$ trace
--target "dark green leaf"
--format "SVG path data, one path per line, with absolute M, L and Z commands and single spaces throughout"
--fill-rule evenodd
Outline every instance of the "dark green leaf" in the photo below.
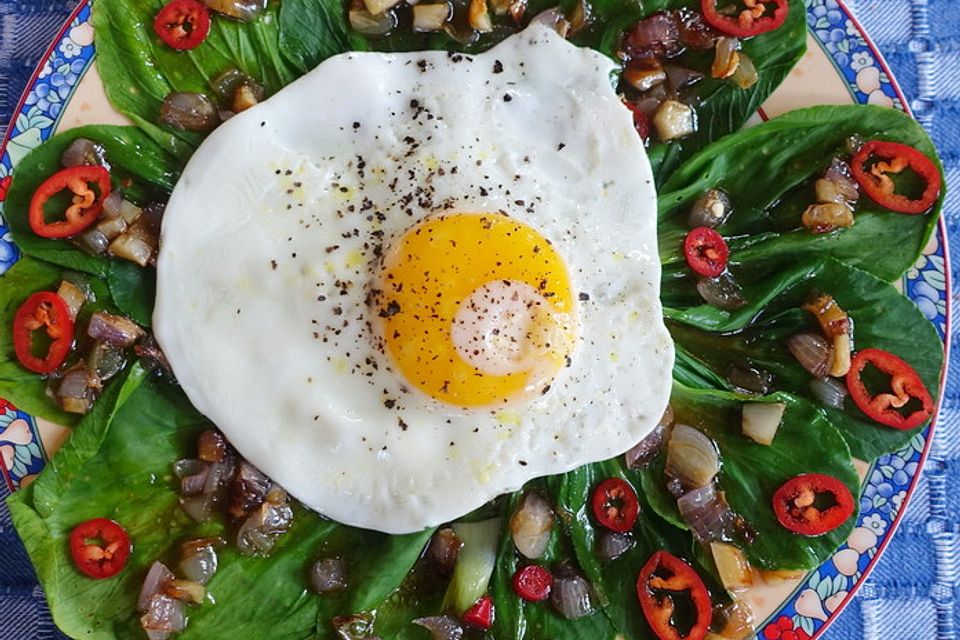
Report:
M 815 235 L 801 226 L 800 218 L 807 206 L 815 202 L 813 181 L 821 176 L 835 155 L 845 155 L 845 141 L 855 133 L 866 139 L 895 140 L 915 147 L 937 162 L 935 149 L 921 126 L 903 112 L 881 107 L 855 105 L 816 107 L 795 111 L 714 142 L 674 172 L 660 190 L 658 235 L 663 266 L 664 303 L 679 310 L 700 302 L 682 252 L 682 240 L 688 231 L 687 218 L 692 202 L 709 188 L 723 188 L 731 197 L 734 213 L 720 231 L 730 242 L 732 272 L 743 285 L 814 255 L 830 255 L 892 283 L 914 263 L 930 237 L 938 219 L 942 197 L 932 212 L 922 215 L 904 215 L 888 211 L 862 196 L 853 228 Z
M 718 310 L 706 305 L 673 315 L 676 321 L 669 321 L 668 325 L 677 344 L 680 361 L 687 361 L 690 367 L 712 375 L 714 381 L 727 388 L 733 388 L 725 381 L 731 366 L 750 364 L 775 374 L 774 388 L 807 398 L 820 405 L 809 385 L 812 378 L 786 349 L 786 341 L 791 335 L 818 327 L 812 315 L 799 308 L 813 291 L 831 294 L 853 320 L 855 349 L 880 348 L 897 354 L 913 365 L 936 400 L 943 361 L 943 346 L 934 328 L 914 304 L 891 286 L 864 272 L 828 258 L 804 263 L 759 283 L 748 292 L 756 301 L 730 318 Z M 866 462 L 903 446 L 923 427 L 902 431 L 879 425 L 863 414 L 848 397 L 843 410 L 827 407 L 821 408 L 844 436 L 853 454 Z M 751 318 L 741 331 L 739 318 Z

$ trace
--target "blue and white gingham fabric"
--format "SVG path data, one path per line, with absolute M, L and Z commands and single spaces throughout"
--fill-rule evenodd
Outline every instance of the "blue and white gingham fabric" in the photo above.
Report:
M 938 433 L 919 486 L 901 526 L 879 564 L 850 606 L 823 636 L 824 640 L 960 640 L 960 296 L 954 296 L 954 339 L 957 346 L 948 379 Z M 932 135 L 946 164 L 948 184 L 953 187 L 944 210 L 952 246 L 960 249 L 960 0 L 848 0 L 847 4 L 866 27 L 892 67 L 918 119 Z M 0 0 L 0 137 L 43 50 L 76 4 L 76 0 Z M 12 527 L 6 508 L 0 506 L 0 640 L 39 640 L 64 637 L 55 630 L 27 558 Z M 960 283 L 960 254 L 953 253 L 953 280 Z M 0 505 L 7 491 L 0 481 Z

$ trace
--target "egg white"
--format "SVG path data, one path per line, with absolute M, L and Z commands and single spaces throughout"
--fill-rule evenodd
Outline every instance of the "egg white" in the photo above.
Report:
M 674 347 L 661 318 L 654 182 L 644 149 L 610 82 L 614 62 L 593 51 L 574 47 L 545 26 L 534 25 L 483 54 L 472 56 L 434 52 L 402 54 L 350 53 L 336 56 L 260 105 L 227 121 L 202 144 L 185 170 L 169 202 L 163 223 L 154 327 L 158 339 L 188 397 L 244 455 L 306 505 L 341 523 L 393 533 L 412 532 L 456 518 L 535 477 L 561 472 L 624 452 L 652 429 L 665 409 L 670 389 Z M 368 295 L 383 251 L 415 223 L 438 211 L 505 212 L 541 232 L 565 260 L 578 301 L 578 343 L 570 361 L 542 396 L 502 409 L 462 409 L 442 404 L 409 387 L 377 343 Z

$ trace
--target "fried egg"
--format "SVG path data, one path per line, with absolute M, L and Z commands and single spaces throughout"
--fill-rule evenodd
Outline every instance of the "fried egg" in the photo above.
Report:
M 671 385 L 673 344 L 661 318 L 655 189 L 645 150 L 610 82 L 615 63 L 596 52 L 573 46 L 544 25 L 534 25 L 480 55 L 434 52 L 391 54 L 353 52 L 333 57 L 262 104 L 227 121 L 200 146 L 183 173 L 165 211 L 158 264 L 154 331 L 182 387 L 195 406 L 222 430 L 238 451 L 311 509 L 342 523 L 392 533 L 413 532 L 457 518 L 529 480 L 621 454 L 652 430 L 665 409 Z

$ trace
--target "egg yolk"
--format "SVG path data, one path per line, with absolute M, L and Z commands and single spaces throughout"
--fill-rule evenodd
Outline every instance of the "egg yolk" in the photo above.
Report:
M 460 213 L 431 216 L 404 233 L 384 255 L 383 266 L 374 296 L 381 334 L 390 358 L 409 383 L 439 401 L 463 407 L 500 406 L 519 398 L 530 398 L 545 392 L 558 371 L 568 363 L 576 338 L 575 304 L 565 264 L 549 242 L 534 229 L 503 214 Z

